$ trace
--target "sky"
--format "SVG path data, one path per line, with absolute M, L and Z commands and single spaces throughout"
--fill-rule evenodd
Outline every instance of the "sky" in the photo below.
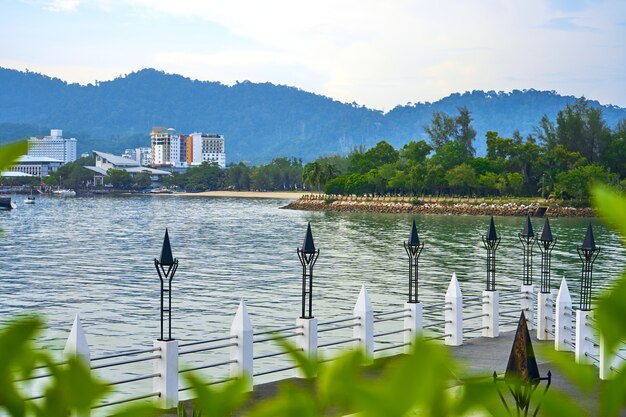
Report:
M 338 100 L 387 111 L 398 105 L 437 100 L 455 92 L 478 90 L 510 91 L 514 89 L 554 90 L 563 95 L 585 96 L 601 102 L 626 107 L 626 0 L 482 0 L 318 0 L 312 1 L 282 0 L 0 0 L 0 67 L 39 72 L 71 82 L 88 83 L 107 80 L 145 68 L 152 68 L 197 79 L 232 84 L 238 81 L 268 82 L 293 86 Z

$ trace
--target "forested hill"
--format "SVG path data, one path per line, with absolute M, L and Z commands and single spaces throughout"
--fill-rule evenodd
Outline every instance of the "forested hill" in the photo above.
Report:
M 152 126 L 174 127 L 179 132 L 190 133 L 194 131 L 224 134 L 228 161 L 266 162 L 277 156 L 295 156 L 309 162 L 321 154 L 346 153 L 356 145 L 372 146 L 383 138 L 397 148 L 410 140 L 427 138 L 423 128 L 430 123 L 434 111 L 457 115 L 458 107 L 465 106 L 470 110 L 477 136 L 475 145 L 479 155 L 484 153 L 486 130 L 496 130 L 505 138 L 518 129 L 523 136 L 532 132 L 544 113 L 553 121 L 558 111 L 576 98 L 550 92 L 530 90 L 503 93 L 475 91 L 451 95 L 433 103 L 421 103 L 398 106 L 387 113 L 352 104 L 343 103 L 292 87 L 263 83 L 242 82 L 229 86 L 216 82 L 203 82 L 148 69 L 94 85 L 69 84 L 61 80 L 34 73 L 0 68 L 0 141 L 47 134 L 50 128 L 64 129 L 64 135 L 78 138 L 79 153 L 95 149 L 119 153 L 125 148 L 149 145 L 149 133 Z M 605 122 L 612 128 L 622 119 L 626 118 L 626 109 L 613 106 L 603 106 Z M 592 100 L 592 106 L 601 106 Z

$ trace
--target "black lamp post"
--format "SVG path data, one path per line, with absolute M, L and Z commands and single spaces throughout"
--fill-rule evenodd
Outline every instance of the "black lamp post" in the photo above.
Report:
M 169 238 L 168 231 L 166 228 L 161 254 L 159 259 L 154 258 L 154 264 L 160 279 L 161 287 L 161 317 L 160 339 L 158 340 L 167 341 L 172 340 L 171 333 L 171 283 L 178 266 L 178 260 L 173 258 Z M 164 313 L 167 313 L 168 317 L 168 333 L 167 338 L 164 338 Z M 164 307 L 164 293 L 168 293 L 168 303 L 167 308 Z M 165 288 L 165 281 L 167 281 L 167 288 Z
M 298 248 L 297 251 L 298 256 L 302 265 L 302 311 L 301 318 L 308 319 L 313 318 L 312 309 L 312 294 L 313 268 L 319 255 L 319 250 L 316 251 L 312 235 L 310 221 L 308 225 L 302 248 Z
M 408 242 L 404 242 L 404 246 L 409 259 L 409 303 L 418 303 L 418 263 L 420 255 L 424 245 L 420 240 L 417 232 L 415 220 L 413 220 L 412 229 L 409 237 Z
M 550 281 L 551 252 L 556 243 L 557 239 L 553 237 L 550 226 L 549 219 L 546 218 L 541 237 L 539 239 L 539 247 L 542 254 L 541 263 L 541 279 L 540 283 L 541 287 L 541 293 L 550 293 Z
M 596 246 L 593 234 L 591 223 L 589 223 L 588 227 L 582 246 L 577 247 L 578 254 L 582 262 L 581 287 L 579 309 L 583 311 L 587 311 L 591 310 L 592 273 L 593 269 L 593 264 L 600 251 L 600 247 Z
M 487 250 L 487 272 L 486 291 L 495 291 L 495 275 L 496 269 L 495 267 L 496 251 L 500 243 L 501 238 L 497 236 L 493 216 L 491 216 L 489 228 L 486 235 L 481 236 L 484 246 Z
M 551 373 L 549 370 L 546 377 L 540 376 L 525 317 L 522 311 L 518 325 L 517 330 L 505 373 L 504 378 L 498 378 L 495 371 L 493 376 L 499 396 L 505 407 L 509 416 L 513 415 L 512 414 L 498 386 L 497 382 L 503 380 L 515 402 L 517 416 L 528 416 L 531 397 L 538 388 L 541 381 L 548 381 L 542 395 L 545 396 L 551 384 Z M 541 399 L 532 415 L 536 416 L 539 410 L 541 403 Z
M 526 221 L 522 232 L 518 234 L 518 236 L 523 247 L 523 285 L 532 285 L 532 249 L 536 241 L 535 236 L 529 213 L 527 215 Z

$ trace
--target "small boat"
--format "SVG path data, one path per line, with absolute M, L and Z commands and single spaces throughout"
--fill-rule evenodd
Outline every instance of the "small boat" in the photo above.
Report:
M 24 203 L 25 204 L 35 204 L 35 198 L 33 197 L 33 193 L 31 188 L 31 191 L 30 196 L 25 198 Z
M 53 191 L 53 194 L 58 196 L 65 197 L 72 197 L 76 196 L 76 192 L 74 190 L 68 189 L 61 189 Z
M 158 188 L 150 190 L 150 194 L 170 194 L 174 193 L 170 190 L 166 188 L 162 187 L 163 188 Z
M 13 201 L 12 203 L 11 197 L 0 197 L 0 210 L 11 210 L 16 208 L 17 206 Z

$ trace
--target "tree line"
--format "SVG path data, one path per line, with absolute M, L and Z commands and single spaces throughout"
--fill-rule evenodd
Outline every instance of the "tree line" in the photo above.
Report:
M 477 156 L 474 146 L 476 132 L 472 125 L 472 116 L 466 107 L 460 107 L 454 116 L 440 111 L 433 114 L 430 124 L 424 127 L 428 139 L 409 142 L 397 150 L 385 140 L 368 149 L 363 146 L 356 147 L 347 155 L 325 155 L 304 166 L 301 159 L 280 157 L 267 164 L 251 166 L 241 162 L 222 169 L 215 164 L 205 163 L 165 178 L 165 185 L 193 192 L 222 189 L 267 191 L 312 190 L 333 194 L 354 195 L 391 193 L 408 195 L 431 194 L 445 194 L 487 196 L 537 196 L 568 199 L 588 199 L 588 184 L 592 182 L 626 185 L 626 118 L 618 123 L 615 129 L 609 128 L 603 117 L 602 108 L 595 107 L 583 98 L 560 109 L 554 122 L 544 115 L 531 133 L 524 137 L 517 132 L 510 137 L 501 137 L 495 130 L 486 133 L 487 152 L 485 156 Z M 93 158 L 84 158 L 67 165 L 44 180 L 49 184 L 81 189 L 94 176 L 82 165 L 93 165 Z M 104 182 L 120 189 L 143 189 L 151 187 L 148 173 L 132 176 L 124 171 L 111 170 Z
M 590 106 L 588 101 L 582 98 L 562 109 L 553 123 L 545 114 L 532 133 L 523 138 L 517 131 L 509 138 L 504 138 L 494 131 L 486 132 L 487 152 L 484 157 L 476 157 L 473 144 L 476 136 L 470 112 L 464 107 L 459 108 L 457 116 L 435 111 L 430 125 L 424 127 L 429 140 L 411 141 L 398 150 L 383 140 L 370 149 L 356 148 L 347 156 L 322 157 L 304 166 L 303 177 L 305 185 L 328 194 L 433 194 L 535 196 L 569 199 L 588 199 L 588 183 L 595 182 L 626 185 L 626 120 L 620 121 L 614 131 L 608 127 L 602 116 L 602 109 Z

